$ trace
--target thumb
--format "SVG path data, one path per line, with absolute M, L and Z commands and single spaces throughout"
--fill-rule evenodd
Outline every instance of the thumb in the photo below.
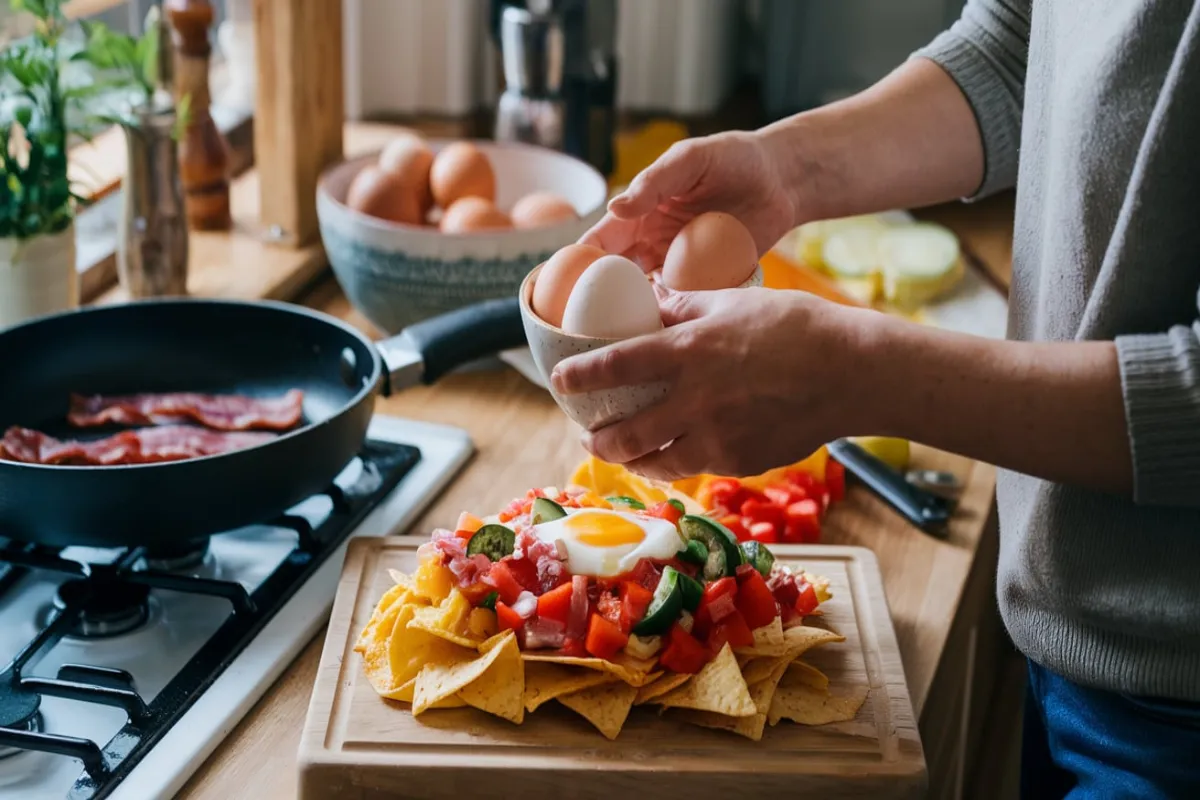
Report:
M 659 293 L 660 305 L 660 314 L 665 328 L 697 319 L 707 313 L 711 306 L 711 292 L 694 292 L 674 291 L 669 289 Z
M 611 200 L 608 207 L 613 215 L 625 219 L 634 219 L 649 213 L 663 201 L 686 193 L 696 186 L 705 171 L 707 160 L 707 149 L 700 139 L 690 139 L 675 143 L 647 168 L 640 172 L 626 190 Z

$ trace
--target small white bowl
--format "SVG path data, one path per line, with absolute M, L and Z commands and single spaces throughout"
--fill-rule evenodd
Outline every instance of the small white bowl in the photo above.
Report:
M 445 234 L 435 227 L 394 223 L 352 210 L 345 203 L 347 191 L 358 171 L 379 157 L 374 153 L 344 161 L 324 171 L 317 188 L 317 210 L 322 241 L 337 280 L 353 306 L 384 332 L 393 334 L 420 320 L 481 301 L 512 296 L 530 270 L 564 246 L 576 241 L 603 216 L 609 190 L 605 178 L 587 163 L 558 151 L 526 144 L 475 140 L 474 144 L 486 154 L 496 175 L 497 207 L 509 212 L 518 199 L 534 191 L 552 191 L 566 198 L 575 208 L 581 219 L 535 229 L 493 231 L 468 234 Z M 426 140 L 435 153 L 456 140 Z
M 568 333 L 540 318 L 532 309 L 533 288 L 542 265 L 538 264 L 526 277 L 520 286 L 519 305 L 528 344 L 535 365 L 551 395 L 568 417 L 585 429 L 591 431 L 630 417 L 665 398 L 669 389 L 669 383 L 658 382 L 569 395 L 564 395 L 555 390 L 549 378 L 555 366 L 566 358 L 614 344 L 623 340 L 585 336 Z M 754 273 L 739 288 L 760 286 L 764 283 L 761 267 L 756 267 Z

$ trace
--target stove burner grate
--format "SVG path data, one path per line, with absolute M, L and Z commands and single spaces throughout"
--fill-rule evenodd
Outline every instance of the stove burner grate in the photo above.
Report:
M 209 551 L 209 539 L 186 541 L 174 546 L 159 544 L 146 548 L 143 558 L 147 569 L 162 572 L 174 572 L 192 569 L 202 565 Z
M 98 800 L 107 796 L 333 552 L 418 462 L 421 454 L 414 446 L 369 440 L 360 453 L 362 472 L 352 486 L 331 486 L 326 493 L 332 501 L 331 514 L 315 528 L 303 517 L 284 515 L 271 524 L 296 531 L 297 543 L 291 554 L 250 594 L 240 583 L 193 576 L 165 570 L 163 566 L 187 569 L 160 560 L 154 568 L 156 555 L 141 547 L 125 550 L 114 563 L 86 565 L 60 557 L 56 552 L 0 538 L 0 578 L 0 594 L 11 589 L 27 571 L 38 569 L 72 576 L 61 585 L 55 604 L 58 610 L 0 675 L 0 757 L 31 749 L 81 760 L 85 769 L 69 795 L 72 800 Z M 231 615 L 189 662 L 148 705 L 137 692 L 132 676 L 123 670 L 78 664 L 63 664 L 53 680 L 24 674 L 66 635 L 107 636 L 138 626 L 151 588 L 223 597 L 231 603 Z M 126 725 L 104 746 L 90 740 L 41 732 L 40 702 L 44 695 L 122 708 L 128 717 Z M 194 548 L 174 556 L 194 558 Z

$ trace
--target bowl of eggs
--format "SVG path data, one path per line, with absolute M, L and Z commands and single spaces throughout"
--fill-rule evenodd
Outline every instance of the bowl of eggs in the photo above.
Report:
M 317 188 L 317 209 L 321 237 L 335 276 L 352 305 L 380 330 L 392 335 L 415 322 L 485 300 L 513 296 L 530 270 L 567 244 L 575 241 L 603 215 L 608 192 L 605 177 L 585 162 L 554 150 L 518 143 L 466 140 L 432 140 L 407 132 L 398 134 L 382 151 L 344 161 L 324 171 Z
M 576 423 L 591 431 L 628 417 L 664 399 L 670 387 L 664 381 L 565 396 L 554 389 L 549 378 L 555 366 L 563 359 L 664 329 L 653 282 L 658 281 L 672 291 L 704 291 L 762 286 L 763 278 L 755 243 L 749 231 L 734 216 L 716 211 L 698 215 L 680 230 L 668 249 L 662 266 L 647 274 L 641 266 L 620 255 L 609 254 L 591 245 L 572 243 L 561 248 L 527 275 L 520 287 L 519 302 L 524 328 L 534 363 L 559 407 Z

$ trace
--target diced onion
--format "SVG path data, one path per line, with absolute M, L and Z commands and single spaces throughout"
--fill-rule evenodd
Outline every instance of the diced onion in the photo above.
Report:
M 635 635 L 630 635 L 624 651 L 630 656 L 639 659 L 648 659 L 653 657 L 657 654 L 661 647 L 661 636 L 655 636 L 643 637 Z
M 565 626 L 559 621 L 547 618 L 538 617 L 527 621 L 524 627 L 525 637 L 525 646 L 529 649 L 557 649 L 562 647 L 565 642 Z
M 523 619 L 529 619 L 536 613 L 537 605 L 537 598 L 532 592 L 526 591 L 522 591 L 512 606 L 512 610 Z
M 689 612 L 685 610 L 682 613 L 678 623 L 686 632 L 691 633 L 694 623 L 694 616 Z
M 589 608 L 588 589 L 588 577 L 581 575 L 574 575 L 572 579 L 571 605 L 568 619 L 567 634 L 570 638 L 577 639 L 582 638 L 587 628 L 587 617 Z

